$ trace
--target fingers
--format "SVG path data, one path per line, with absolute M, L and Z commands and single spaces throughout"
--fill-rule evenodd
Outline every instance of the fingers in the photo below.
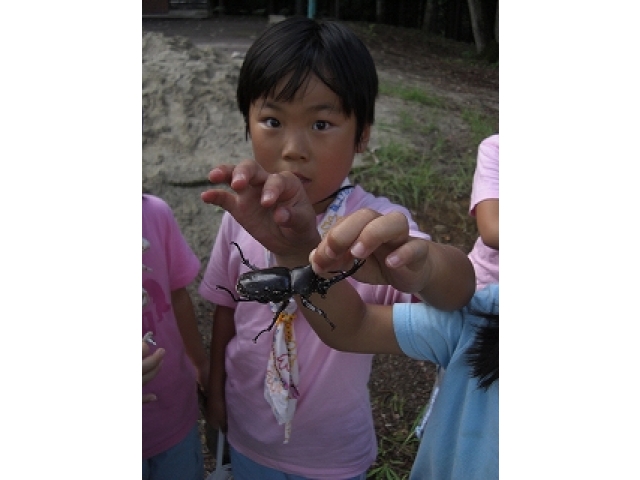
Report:
M 149 394 L 143 394 L 142 399 L 142 403 L 146 403 L 158 400 L 156 395 L 152 393 L 147 393 Z
M 235 165 L 224 164 L 214 167 L 210 172 L 208 176 L 209 181 L 213 184 L 230 184 L 234 168 L 235 170 Z
M 150 348 L 150 346 L 144 341 L 142 341 L 142 357 L 143 359 L 151 353 Z
M 401 212 L 393 212 L 385 215 L 376 217 L 364 227 L 354 244 L 350 250 L 352 255 L 357 258 L 365 258 L 373 253 L 383 245 L 386 245 L 390 251 L 404 244 L 408 240 L 409 226 L 407 218 Z
M 384 215 L 369 209 L 361 209 L 342 219 L 332 228 L 313 253 L 310 259 L 315 271 L 325 272 L 353 261 L 354 258 L 367 258 L 374 253 L 383 261 L 392 252 L 397 256 L 392 256 L 392 264 L 401 264 L 409 255 L 402 246 L 407 242 L 409 229 L 408 220 L 402 213 L 394 212 Z
M 282 173 L 269 175 L 264 186 L 262 196 L 262 205 L 266 207 L 275 206 L 274 213 L 274 221 L 279 225 L 283 227 L 290 228 L 295 231 L 307 231 L 309 225 L 315 224 L 315 211 L 307 196 L 303 186 L 299 179 L 293 174 L 287 171 Z
M 201 199 L 206 203 L 217 205 L 226 210 L 232 212 L 237 205 L 238 200 L 236 193 L 243 192 L 250 188 L 257 187 L 259 192 L 268 175 L 256 162 L 250 160 L 246 160 L 236 165 L 224 164 L 216 167 L 210 171 L 208 178 L 210 182 L 220 186 L 207 190 L 201 194 Z
M 286 171 L 275 174 L 271 174 L 266 177 L 262 191 L 262 196 L 261 201 L 264 206 L 270 206 L 278 202 L 291 202 L 306 196 L 301 182 L 293 173 Z
M 162 364 L 162 360 L 165 354 L 165 350 L 162 348 L 160 348 L 152 354 L 142 358 L 142 385 L 144 385 L 154 378 L 158 373 Z M 143 344 L 143 356 L 145 351 L 145 345 L 147 353 L 149 351 L 148 346 L 149 345 Z
M 238 191 L 249 186 L 259 186 L 263 184 L 268 174 L 258 163 L 252 160 L 245 160 L 236 165 L 230 164 L 223 164 L 218 166 L 211 170 L 208 177 L 210 182 L 214 184 L 225 184 L 230 186 L 233 190 Z
M 165 352 L 165 350 L 161 348 L 155 351 L 153 354 L 149 355 L 150 351 L 150 347 L 146 342 L 142 342 L 142 350 L 143 354 L 142 365 L 142 384 L 143 386 L 155 377 L 159 372 Z M 142 396 L 142 403 L 148 403 L 157 400 L 155 393 L 144 393 Z
M 406 243 L 404 243 L 388 255 L 385 260 L 386 265 L 391 268 L 399 268 L 405 266 L 412 268 L 416 266 L 421 266 L 426 260 L 428 253 L 428 242 L 422 239 L 414 238 L 409 238 Z
M 205 203 L 215 204 L 228 211 L 232 211 L 239 201 L 236 194 L 246 195 L 247 190 L 253 189 L 255 195 L 250 198 L 260 198 L 260 203 L 264 208 L 269 208 L 277 204 L 293 204 L 299 199 L 306 197 L 303 186 L 297 177 L 290 172 L 283 172 L 275 174 L 268 174 L 257 162 L 250 160 L 246 160 L 236 165 L 220 165 L 210 171 L 208 179 L 215 184 L 229 186 L 232 191 L 222 186 L 207 190 L 200 195 Z M 282 221 L 286 221 L 291 213 L 286 209 L 279 214 L 283 216 Z

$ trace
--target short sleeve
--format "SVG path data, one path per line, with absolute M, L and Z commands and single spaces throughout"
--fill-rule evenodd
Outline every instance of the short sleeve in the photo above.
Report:
M 475 207 L 483 200 L 499 198 L 499 135 L 496 134 L 484 140 L 480 145 L 478 151 L 477 163 L 473 181 L 469 211 L 470 215 L 475 216 Z

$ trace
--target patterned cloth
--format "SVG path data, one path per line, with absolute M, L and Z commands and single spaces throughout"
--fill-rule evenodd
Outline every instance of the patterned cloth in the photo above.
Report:
M 280 425 L 285 425 L 285 444 L 289 442 L 291 431 L 291 424 L 296 408 L 297 401 L 300 395 L 298 388 L 300 379 L 297 358 L 297 345 L 294 328 L 297 306 L 296 301 L 290 300 L 284 311 L 279 315 L 276 321 L 271 351 L 267 365 L 267 369 L 264 386 L 264 397 L 270 405 L 277 420 Z M 329 205 L 324 216 L 318 225 L 319 234 L 322 238 L 345 212 L 346 200 L 353 188 L 340 189 L 333 202 Z M 271 308 L 274 313 L 280 310 L 282 303 L 271 303 Z M 267 265 L 271 264 L 273 255 L 266 251 Z M 349 181 L 345 180 L 340 188 L 349 186 Z

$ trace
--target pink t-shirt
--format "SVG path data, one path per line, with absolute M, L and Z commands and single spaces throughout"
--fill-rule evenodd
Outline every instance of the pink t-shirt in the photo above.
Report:
M 254 344 L 254 337 L 271 323 L 274 315 L 268 305 L 255 302 L 235 302 L 226 291 L 216 289 L 216 285 L 222 285 L 234 292 L 239 274 L 249 271 L 242 263 L 238 250 L 229 243 L 235 240 L 240 246 L 246 259 L 258 268 L 266 268 L 266 251 L 229 214 L 225 212 L 199 292 L 203 297 L 216 304 L 235 308 L 236 335 L 226 347 L 226 395 L 228 418 L 228 441 L 242 454 L 261 464 L 281 471 L 316 479 L 348 478 L 363 473 L 377 457 L 377 445 L 367 384 L 370 376 L 373 355 L 345 353 L 327 347 L 299 315 L 295 322 L 300 378 L 299 390 L 301 395 L 293 419 L 289 444 L 283 444 L 284 426 L 278 425 L 270 406 L 264 398 L 264 384 L 273 331 L 262 334 Z M 365 207 L 384 213 L 400 210 L 410 219 L 410 212 L 382 197 L 375 197 L 357 186 L 346 201 L 346 214 Z M 366 302 L 389 305 L 398 302 L 410 302 L 412 297 L 390 287 L 361 284 L 348 277 Z M 411 235 L 429 239 L 429 235 L 419 232 L 416 224 L 410 220 Z M 305 314 L 304 308 L 298 310 L 299 314 Z
M 142 235 L 151 245 L 142 255 L 142 264 L 151 269 L 142 271 L 142 286 L 148 293 L 149 301 L 142 311 L 142 334 L 152 330 L 157 346 L 151 346 L 152 351 L 162 346 L 166 351 L 159 374 L 142 388 L 143 393 L 156 393 L 157 401 L 142 404 L 142 458 L 146 459 L 164 451 L 180 442 L 196 424 L 198 417 L 198 405 L 195 369 L 186 354 L 171 303 L 171 292 L 188 285 L 194 280 L 200 269 L 200 261 L 191 250 L 182 235 L 170 208 L 162 199 L 149 195 L 142 195 Z
M 499 135 L 495 134 L 482 141 L 479 147 L 477 162 L 472 189 L 469 213 L 475 217 L 475 208 L 482 200 L 499 198 Z M 491 283 L 498 283 L 499 277 L 499 250 L 487 247 L 479 236 L 469 256 L 475 270 L 477 290 Z

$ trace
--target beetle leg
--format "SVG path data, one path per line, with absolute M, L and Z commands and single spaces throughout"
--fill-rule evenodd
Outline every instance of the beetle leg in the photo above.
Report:
M 301 303 L 308 309 L 322 316 L 328 322 L 331 327 L 332 330 L 335 329 L 335 324 L 328 319 L 325 312 L 318 307 L 312 304 L 310 300 L 304 296 L 300 295 Z
M 244 256 L 242 251 L 240 247 L 237 243 L 232 241 L 231 244 L 235 245 L 238 250 L 242 260 L 242 263 L 248 267 L 252 270 L 255 271 L 259 270 L 259 269 L 248 261 Z
M 269 327 L 262 330 L 256 336 L 253 341 L 256 343 L 258 338 L 261 334 L 266 332 L 271 331 L 271 330 L 275 324 L 279 316 L 285 309 L 288 305 L 290 301 L 290 297 L 289 299 L 284 299 L 274 316 L 272 322 L 269 326 Z
M 323 296 L 326 294 L 328 289 L 334 284 L 352 275 L 365 263 L 365 259 L 356 259 L 353 266 L 347 271 L 332 271 L 328 273 L 339 273 L 333 277 L 329 279 L 325 279 L 320 281 L 318 287 L 318 292 Z
M 226 287 L 220 285 L 216 285 L 216 288 L 219 289 L 226 291 L 232 298 L 233 300 L 237 302 L 250 301 L 252 301 L 248 299 L 244 299 L 240 297 L 238 297 Z

